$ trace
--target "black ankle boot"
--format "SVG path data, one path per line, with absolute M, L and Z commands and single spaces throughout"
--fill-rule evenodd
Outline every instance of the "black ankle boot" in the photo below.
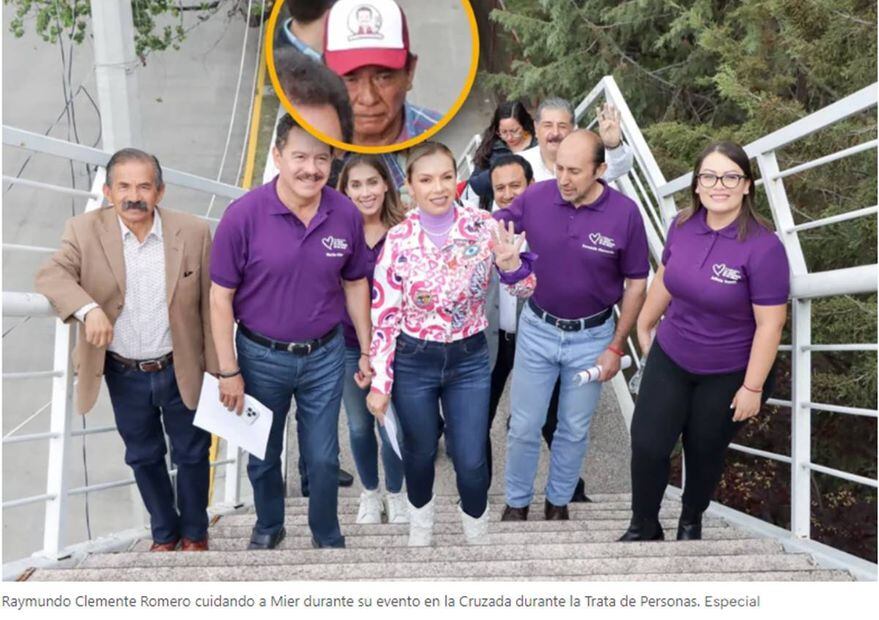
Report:
M 647 518 L 633 517 L 628 530 L 617 540 L 620 542 L 649 541 L 664 540 L 664 534 L 658 518 Z
M 702 512 L 696 510 L 684 505 L 680 516 L 677 533 L 677 540 L 701 540 L 702 536 Z

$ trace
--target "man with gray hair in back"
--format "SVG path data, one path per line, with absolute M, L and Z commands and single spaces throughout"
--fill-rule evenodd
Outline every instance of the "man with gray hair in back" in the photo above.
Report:
M 540 103 L 535 120 L 535 128 L 538 145 L 520 153 L 532 166 L 535 183 L 556 178 L 555 163 L 559 145 L 576 127 L 574 108 L 568 100 L 551 96 Z M 633 164 L 633 151 L 623 142 L 620 124 L 620 112 L 611 103 L 605 103 L 602 107 L 595 109 L 599 124 L 598 133 L 604 145 L 607 169 L 602 178 L 608 183 L 629 172 Z

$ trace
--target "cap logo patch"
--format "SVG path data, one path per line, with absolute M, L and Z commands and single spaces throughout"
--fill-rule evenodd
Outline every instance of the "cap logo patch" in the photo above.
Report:
M 347 20 L 348 29 L 352 33 L 347 37 L 349 41 L 353 41 L 367 39 L 384 39 L 381 29 L 383 21 L 381 13 L 373 6 L 368 4 L 362 4 L 356 6 L 350 13 Z

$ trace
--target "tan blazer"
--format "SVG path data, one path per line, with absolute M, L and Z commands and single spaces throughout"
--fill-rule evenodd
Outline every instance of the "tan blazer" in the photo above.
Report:
M 191 410 L 197 407 L 204 371 L 218 373 L 218 364 L 211 334 L 209 307 L 211 234 L 207 223 L 191 215 L 161 208 L 160 212 L 164 244 L 168 309 L 174 357 L 174 370 L 182 400 Z M 99 305 L 114 325 L 123 307 L 126 278 L 121 232 L 116 213 L 111 206 L 70 218 L 66 223 L 59 250 L 42 267 L 36 277 L 36 290 L 47 297 L 63 322 L 75 321 L 74 312 L 93 301 Z M 76 410 L 83 414 L 92 409 L 97 398 L 103 373 L 106 347 L 98 348 L 86 342 L 84 325 L 80 325 L 74 356 L 74 366 L 79 378 L 76 397 Z

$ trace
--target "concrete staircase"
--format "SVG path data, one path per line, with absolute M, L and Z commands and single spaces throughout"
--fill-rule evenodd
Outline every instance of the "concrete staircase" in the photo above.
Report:
M 286 540 L 274 551 L 245 551 L 255 515 L 249 511 L 218 518 L 210 529 L 211 552 L 148 553 L 149 541 L 138 541 L 129 551 L 88 556 L 74 568 L 37 570 L 29 576 L 28 581 L 228 581 L 356 580 L 503 581 L 847 581 L 853 578 L 845 571 L 820 569 L 807 554 L 786 553 L 779 542 L 735 529 L 717 517 L 705 516 L 703 541 L 632 543 L 615 542 L 629 522 L 629 496 L 622 494 L 594 495 L 592 504 L 571 504 L 571 522 L 542 521 L 542 500 L 532 505 L 530 522 L 500 523 L 503 497 L 491 496 L 491 545 L 466 546 L 454 496 L 437 496 L 437 519 L 433 548 L 407 548 L 407 525 L 356 525 L 357 497 L 340 497 L 340 519 L 348 548 L 313 550 L 307 523 L 307 499 L 294 497 L 287 501 Z M 668 537 L 674 538 L 679 504 L 668 498 L 660 516 Z
M 96 554 L 70 560 L 54 568 L 42 568 L 22 575 L 28 581 L 292 581 L 297 580 L 524 581 L 853 581 L 849 572 L 819 568 L 808 554 L 786 553 L 780 542 L 739 529 L 708 513 L 703 521 L 703 541 L 674 542 L 680 506 L 678 499 L 666 498 L 660 517 L 669 542 L 623 543 L 615 542 L 628 526 L 630 516 L 628 431 L 611 390 L 605 390 L 593 423 L 584 474 L 591 503 L 569 504 L 571 521 L 543 521 L 543 496 L 536 497 L 527 522 L 501 523 L 507 395 L 491 431 L 495 468 L 490 497 L 491 514 L 490 545 L 474 547 L 465 544 L 459 513 L 452 465 L 440 443 L 435 486 L 437 514 L 433 548 L 407 548 L 408 525 L 355 525 L 360 488 L 340 489 L 339 516 L 347 548 L 313 550 L 307 522 L 307 498 L 293 497 L 299 485 L 289 484 L 285 525 L 288 535 L 277 550 L 252 552 L 246 549 L 255 516 L 250 509 L 215 518 L 209 532 L 211 552 L 147 553 L 150 541 L 142 539 L 121 552 Z M 342 467 L 355 472 L 347 443 L 347 427 L 341 419 Z M 544 450 L 535 487 L 542 490 L 549 461 Z M 296 458 L 295 432 L 290 432 L 291 456 Z

